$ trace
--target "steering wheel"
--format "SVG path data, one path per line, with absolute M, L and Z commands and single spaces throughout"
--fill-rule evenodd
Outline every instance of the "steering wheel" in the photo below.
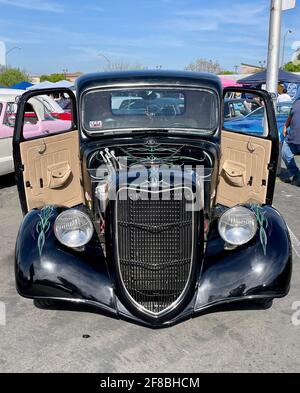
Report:
M 159 106 L 158 106 L 154 104 L 150 104 L 146 106 L 145 114 L 151 119 L 159 115 L 160 114 L 160 110 Z

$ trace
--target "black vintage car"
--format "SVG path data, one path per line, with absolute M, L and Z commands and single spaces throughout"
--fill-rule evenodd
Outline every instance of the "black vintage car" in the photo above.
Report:
M 289 290 L 292 266 L 291 246 L 287 227 L 282 217 L 272 206 L 278 156 L 279 143 L 273 105 L 267 91 L 237 88 L 222 89 L 219 78 L 213 75 L 184 72 L 150 71 L 90 74 L 80 77 L 76 85 L 76 97 L 68 88 L 26 92 L 19 100 L 14 137 L 14 158 L 21 205 L 25 216 L 20 228 L 16 243 L 15 271 L 18 294 L 45 306 L 61 302 L 93 307 L 99 311 L 152 327 L 168 326 L 223 304 L 244 302 L 268 306 L 273 299 L 285 296 Z M 233 93 L 243 93 L 260 99 L 265 109 L 260 133 L 254 135 L 227 129 L 223 114 L 224 98 Z M 26 103 L 36 95 L 59 94 L 69 97 L 72 107 L 72 122 L 52 123 L 51 132 L 47 130 L 47 122 L 36 134 L 26 123 Z

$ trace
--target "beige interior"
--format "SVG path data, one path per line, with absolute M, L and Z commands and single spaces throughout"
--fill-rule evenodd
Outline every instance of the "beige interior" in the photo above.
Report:
M 79 144 L 78 131 L 72 131 L 61 134 L 34 140 L 22 142 L 20 146 L 22 162 L 24 166 L 24 184 L 27 202 L 28 210 L 42 207 L 46 205 L 56 205 L 72 207 L 83 202 L 83 194 L 81 184 L 81 175 L 79 155 Z
M 272 145 L 271 141 L 253 136 L 240 134 L 226 131 L 222 131 L 221 136 L 221 156 L 219 182 L 217 196 L 217 202 L 225 206 L 231 207 L 238 204 L 253 203 L 263 204 L 266 200 L 267 187 L 269 174 L 268 166 L 270 162 L 271 150 Z

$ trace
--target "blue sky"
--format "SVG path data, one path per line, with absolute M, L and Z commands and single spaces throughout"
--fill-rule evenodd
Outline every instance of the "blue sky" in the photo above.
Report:
M 102 53 L 112 60 L 143 64 L 151 68 L 161 64 L 166 69 L 182 69 L 191 61 L 198 57 L 218 60 L 223 68 L 233 70 L 234 66 L 242 62 L 254 64 L 266 59 L 268 34 L 269 0 L 146 0 L 5 0 L 0 0 L 0 40 L 4 40 L 8 49 L 19 45 L 23 50 L 14 50 L 8 56 L 8 64 L 23 68 L 32 74 L 60 72 L 64 69 L 87 72 L 100 70 L 105 64 L 105 59 L 98 54 Z M 300 0 L 295 10 L 284 12 L 283 23 L 283 33 L 289 28 L 294 32 L 288 37 L 286 56 L 288 61 L 292 54 L 291 46 L 293 41 L 300 40 Z

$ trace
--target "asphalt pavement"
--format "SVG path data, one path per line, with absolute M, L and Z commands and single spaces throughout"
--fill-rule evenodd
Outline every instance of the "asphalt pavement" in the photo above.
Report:
M 22 217 L 18 199 L 17 189 L 12 175 L 0 178 L 0 306 L 6 310 L 6 320 L 0 319 L 0 372 L 205 372 L 300 372 L 300 326 L 295 326 L 292 322 L 294 302 L 300 301 L 300 200 L 300 189 L 278 181 L 274 204 L 285 218 L 291 231 L 294 249 L 294 265 L 291 292 L 286 298 L 274 301 L 272 308 L 265 310 L 245 310 L 225 311 L 207 314 L 167 329 L 153 330 L 120 320 L 90 312 L 40 309 L 34 306 L 32 301 L 20 297 L 16 292 L 14 278 L 14 250 L 15 240 Z

